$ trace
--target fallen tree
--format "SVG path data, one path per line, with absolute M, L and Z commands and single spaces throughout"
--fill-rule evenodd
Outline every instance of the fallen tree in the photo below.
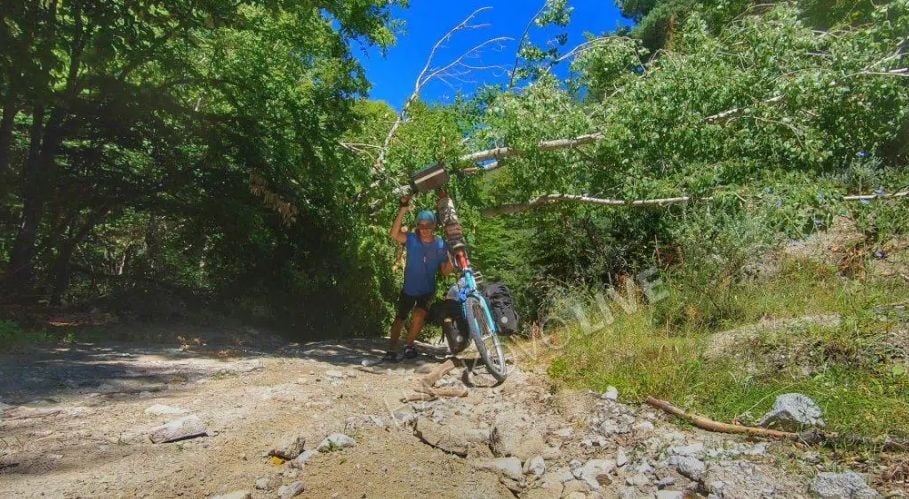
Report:
M 585 195 L 557 194 L 551 194 L 538 197 L 523 203 L 506 204 L 482 210 L 482 215 L 491 217 L 518 213 L 557 203 L 568 202 L 613 207 L 636 207 L 665 206 L 686 203 L 692 201 L 709 201 L 715 198 L 711 196 L 701 197 L 684 196 L 665 198 L 630 200 L 597 198 Z M 890 194 L 865 194 L 843 196 L 842 201 L 869 201 L 877 199 L 883 199 L 904 198 L 909 196 L 909 190 Z

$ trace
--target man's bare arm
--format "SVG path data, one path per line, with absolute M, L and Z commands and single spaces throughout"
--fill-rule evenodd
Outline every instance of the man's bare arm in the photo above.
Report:
M 401 198 L 401 205 L 391 228 L 390 234 L 393 240 L 401 244 L 406 243 L 408 231 L 402 231 L 401 227 L 404 215 L 409 211 L 409 203 L 410 199 L 408 195 Z

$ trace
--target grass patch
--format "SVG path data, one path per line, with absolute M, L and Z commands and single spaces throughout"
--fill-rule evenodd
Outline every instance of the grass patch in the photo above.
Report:
M 669 400 L 677 405 L 721 421 L 753 423 L 771 407 L 777 395 L 789 392 L 805 393 L 823 407 L 829 430 L 867 435 L 909 436 L 909 351 L 891 340 L 909 332 L 909 319 L 887 315 L 888 305 L 909 300 L 909 286 L 898 280 L 880 279 L 858 282 L 839 278 L 834 270 L 809 262 L 787 261 L 778 274 L 762 281 L 747 281 L 707 290 L 670 280 L 670 297 L 654 305 L 639 306 L 629 314 L 613 303 L 609 305 L 615 321 L 603 328 L 582 327 L 582 320 L 564 321 L 567 325 L 558 332 L 562 348 L 550 367 L 550 375 L 566 384 L 603 391 L 610 385 L 618 387 L 623 398 L 640 401 L 648 395 Z M 824 315 L 839 316 L 839 323 L 770 329 L 752 327 L 747 334 L 731 336 L 732 340 L 720 354 L 707 354 L 715 333 L 770 318 L 780 319 Z M 561 303 L 561 317 L 577 317 L 577 302 L 588 314 L 586 324 L 597 324 L 602 305 L 592 298 L 579 303 L 577 294 Z
M 0 320 L 0 351 L 7 351 L 17 346 L 29 344 L 44 344 L 58 341 L 59 338 L 45 330 L 28 330 L 21 327 L 17 322 L 8 320 Z

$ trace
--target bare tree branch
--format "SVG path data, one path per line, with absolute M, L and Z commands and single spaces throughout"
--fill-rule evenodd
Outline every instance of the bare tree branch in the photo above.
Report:
M 909 196 L 909 191 L 902 191 L 897 193 L 887 194 L 874 194 L 854 195 L 844 196 L 843 199 L 845 201 L 861 201 L 865 200 L 868 201 L 876 199 L 880 199 L 901 198 Z
M 549 140 L 540 142 L 537 147 L 543 151 L 548 151 L 573 148 L 578 146 L 597 142 L 603 138 L 603 134 L 599 132 L 579 136 L 574 138 Z M 497 160 L 512 156 L 518 156 L 523 153 L 511 147 L 499 147 L 463 155 L 458 159 L 463 162 L 478 162 L 493 159 Z
M 540 8 L 528 22 L 521 36 L 518 40 L 518 46 L 515 54 L 515 58 L 511 72 L 509 82 L 506 90 L 511 90 L 514 86 L 518 63 L 520 56 L 520 51 L 524 44 L 525 39 L 527 39 L 529 31 L 535 21 L 543 12 L 549 3 L 549 0 L 544 0 L 543 4 Z
M 740 116 L 749 108 L 747 107 L 740 107 L 727 110 L 704 118 L 704 122 L 710 124 Z M 782 95 L 777 95 L 761 102 L 761 104 L 773 104 L 782 101 L 785 97 Z
M 482 7 L 474 11 L 434 43 L 426 62 L 416 80 L 413 92 L 405 102 L 384 139 L 378 154 L 372 166 L 372 173 L 374 177 L 380 175 L 384 168 L 386 157 L 395 134 L 406 119 L 407 113 L 410 107 L 418 98 L 423 87 L 434 78 L 444 78 L 447 72 L 460 65 L 464 65 L 464 60 L 471 57 L 477 57 L 482 49 L 490 44 L 502 42 L 509 39 L 505 37 L 497 37 L 478 44 L 459 56 L 453 61 L 438 69 L 434 69 L 432 65 L 437 52 L 457 33 L 464 30 L 487 28 L 489 24 L 470 24 L 480 14 L 491 9 L 491 7 Z M 368 192 L 378 186 L 380 180 L 376 179 L 364 192 Z
M 552 63 L 558 63 L 575 56 L 598 45 L 599 44 L 611 40 L 628 40 L 633 41 L 633 39 L 625 36 L 605 36 L 592 39 L 582 43 L 576 46 L 563 55 L 555 59 Z M 643 61 L 639 61 L 643 67 L 644 66 Z

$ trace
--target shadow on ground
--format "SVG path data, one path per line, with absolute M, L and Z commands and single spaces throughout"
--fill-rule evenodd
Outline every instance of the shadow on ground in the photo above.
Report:
M 42 405 L 55 404 L 75 396 L 120 397 L 158 392 L 203 378 L 233 375 L 262 368 L 262 360 L 273 358 L 308 358 L 346 368 L 355 368 L 377 363 L 384 353 L 387 340 L 379 338 L 369 339 L 326 340 L 303 343 L 290 342 L 277 335 L 248 328 L 214 329 L 208 330 L 171 326 L 169 331 L 158 333 L 143 324 L 140 340 L 128 342 L 77 342 L 69 344 L 28 345 L 0 354 L 0 411 L 7 405 Z M 429 364 L 436 364 L 446 359 L 447 347 L 422 343 L 417 346 L 421 354 L 416 358 L 394 363 L 383 363 L 375 367 L 395 371 L 418 370 Z M 167 339 L 161 341 L 147 341 L 148 336 Z M 173 333 L 176 327 L 180 334 Z

